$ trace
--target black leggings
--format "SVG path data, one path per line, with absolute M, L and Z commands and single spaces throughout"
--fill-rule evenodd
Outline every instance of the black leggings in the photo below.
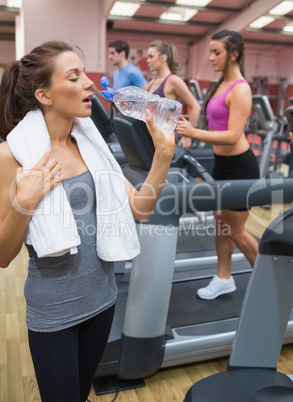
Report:
M 112 307 L 92 318 L 75 326 L 60 331 L 47 333 L 28 331 L 30 348 L 42 402 L 82 402 L 86 401 L 90 391 L 94 376 L 103 354 L 106 346 L 112 323 L 114 312 L 114 305 Z

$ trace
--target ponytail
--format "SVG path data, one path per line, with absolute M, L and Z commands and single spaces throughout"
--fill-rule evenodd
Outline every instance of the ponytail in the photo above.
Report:
M 20 115 L 19 100 L 15 92 L 20 71 L 20 61 L 15 61 L 6 65 L 2 76 L 0 88 L 0 135 L 3 140 L 5 140 L 7 135 L 15 126 L 20 120 Z
M 210 100 L 216 92 L 219 87 L 223 81 L 223 76 L 222 76 L 215 85 L 213 85 L 207 93 L 206 96 L 203 107 L 203 113 L 206 113 L 206 109 L 208 104 Z
M 171 56 L 170 61 L 168 65 L 172 74 L 178 74 L 178 61 L 177 63 L 178 58 L 178 54 L 176 46 L 173 44 L 169 44 L 171 51 Z

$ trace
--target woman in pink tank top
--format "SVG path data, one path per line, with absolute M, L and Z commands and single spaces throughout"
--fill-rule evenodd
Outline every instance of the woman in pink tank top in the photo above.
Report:
M 243 69 L 244 55 L 244 45 L 242 36 L 236 31 L 223 30 L 214 34 L 210 42 L 210 54 L 209 59 L 215 72 L 221 72 L 222 76 L 209 95 L 206 104 L 206 109 L 209 131 L 194 128 L 181 116 L 175 131 L 181 134 L 212 145 L 215 158 L 215 162 L 212 175 L 215 180 L 259 179 L 259 170 L 257 161 L 251 149 L 244 132 L 244 128 L 251 111 L 252 102 L 251 89 L 244 77 Z M 218 258 L 218 266 L 217 273 L 207 287 L 198 289 L 197 293 L 199 297 L 206 299 L 214 299 L 220 295 L 232 292 L 236 289 L 235 283 L 231 273 L 231 259 L 235 244 L 245 256 L 249 262 L 253 266 L 258 250 L 258 244 L 256 240 L 245 228 L 245 223 L 249 215 L 248 208 L 244 210 L 231 210 L 215 211 L 216 246 Z

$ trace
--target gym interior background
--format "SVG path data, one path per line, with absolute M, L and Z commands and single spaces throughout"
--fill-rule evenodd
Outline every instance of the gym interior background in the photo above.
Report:
M 205 7 L 192 5 L 188 8 L 195 12 L 188 21 L 171 22 L 160 20 L 160 16 L 171 7 L 174 13 L 182 14 L 187 8 L 186 4 L 178 4 L 173 0 L 129 0 L 128 3 L 134 3 L 138 6 L 134 15 L 130 17 L 109 14 L 116 2 L 112 0 L 29 0 L 15 1 L 0 0 L 0 69 L 8 62 L 19 58 L 40 43 L 52 39 L 63 39 L 79 46 L 84 51 L 87 73 L 99 89 L 99 78 L 104 75 L 111 77 L 114 69 L 107 60 L 107 43 L 117 39 L 125 39 L 131 47 L 130 57 L 135 55 L 136 48 L 146 50 L 151 41 L 159 39 L 176 44 L 179 54 L 180 75 L 187 81 L 196 79 L 203 94 L 212 82 L 218 78 L 213 72 L 208 59 L 208 43 L 212 33 L 224 28 L 236 30 L 242 33 L 246 43 L 246 54 L 245 65 L 246 77 L 252 88 L 254 94 L 267 95 L 274 115 L 278 118 L 279 130 L 283 123 L 282 113 L 290 104 L 293 97 L 293 34 L 290 28 L 293 24 L 293 14 L 292 10 L 283 15 L 269 12 L 276 6 L 283 2 L 270 0 L 233 0 L 210 0 Z M 25 306 L 23 296 L 23 285 L 25 278 L 27 257 L 24 249 L 17 258 L 5 272 L 1 272 L 0 283 L 0 400 L 4 402 L 25 402 L 40 401 L 27 344 L 25 321 Z M 167 369 L 163 369 L 145 380 L 145 387 L 122 392 L 117 396 L 117 401 L 182 401 L 187 391 L 195 381 L 226 369 L 227 357 Z M 262 207 L 253 209 L 255 217 L 248 222 L 251 232 L 260 238 L 265 228 L 281 211 L 291 206 L 286 204 L 274 206 L 268 209 Z M 293 374 L 293 345 L 283 346 L 278 367 L 284 374 Z M 114 395 L 96 396 L 93 389 L 89 398 L 93 401 L 106 402 L 112 400 Z M 260 28 L 249 26 L 260 17 L 266 17 L 268 22 Z M 288 150 L 288 139 L 281 146 Z M 102 103 L 109 113 L 108 103 Z M 260 127 L 256 127 L 256 132 L 248 133 L 254 136 Z M 284 126 L 282 133 L 289 134 Z

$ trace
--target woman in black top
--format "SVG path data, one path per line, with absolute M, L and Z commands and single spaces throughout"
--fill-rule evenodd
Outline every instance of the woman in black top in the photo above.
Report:
M 159 96 L 181 101 L 183 103 L 188 107 L 189 120 L 192 126 L 195 127 L 199 118 L 200 110 L 200 105 L 194 97 L 185 82 L 177 74 L 178 70 L 177 55 L 177 51 L 175 46 L 158 40 L 151 43 L 147 53 L 147 59 L 148 67 L 150 72 L 156 72 L 155 78 L 142 88 L 152 93 L 158 94 Z M 191 143 L 191 139 L 183 136 L 178 144 L 190 149 Z

